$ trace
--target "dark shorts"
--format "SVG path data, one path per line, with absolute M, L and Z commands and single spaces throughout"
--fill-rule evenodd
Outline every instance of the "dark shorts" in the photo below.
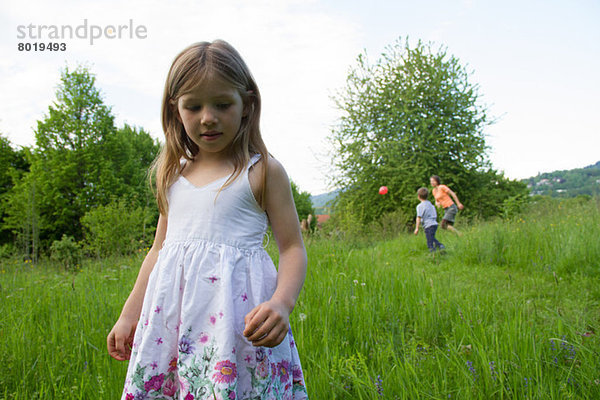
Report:
M 455 216 L 456 216 L 458 212 L 458 208 L 456 204 L 452 204 L 452 205 L 444 209 L 444 213 L 443 220 L 444 220 L 450 223 L 454 223 L 455 221 Z

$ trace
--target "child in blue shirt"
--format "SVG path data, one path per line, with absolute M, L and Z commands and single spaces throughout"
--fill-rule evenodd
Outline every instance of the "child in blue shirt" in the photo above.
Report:
M 422 186 L 417 192 L 420 203 L 416 208 L 417 211 L 416 226 L 414 233 L 416 236 L 419 231 L 419 227 L 422 223 L 425 233 L 428 247 L 431 253 L 432 252 L 445 249 L 445 246 L 436 239 L 435 235 L 438 226 L 437 219 L 437 213 L 435 208 L 430 201 L 427 200 L 429 193 L 428 189 Z

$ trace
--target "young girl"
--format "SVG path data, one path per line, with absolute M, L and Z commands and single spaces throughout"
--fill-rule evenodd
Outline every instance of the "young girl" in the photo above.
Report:
M 107 337 L 109 355 L 118 360 L 130 360 L 122 399 L 307 399 L 299 357 L 289 325 L 289 318 L 304 282 L 307 260 L 288 178 L 282 166 L 268 154 L 259 132 L 260 102 L 259 91 L 247 67 L 237 51 L 224 41 L 193 44 L 177 56 L 168 73 L 162 107 L 162 120 L 166 142 L 155 164 L 157 195 L 160 214 L 154 243 L 142 265 L 137 280 L 117 322 Z M 268 222 L 279 247 L 280 259 L 278 272 L 262 245 Z

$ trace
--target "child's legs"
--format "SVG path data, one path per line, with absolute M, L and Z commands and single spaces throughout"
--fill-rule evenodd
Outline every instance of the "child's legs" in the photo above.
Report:
M 436 250 L 435 249 L 435 241 L 436 241 L 435 237 L 435 233 L 437 229 L 437 225 L 433 225 L 435 226 L 431 226 L 424 229 L 427 242 L 427 245 L 430 251 Z
M 436 239 L 438 238 L 435 238 L 435 234 L 437 230 L 438 225 L 436 225 L 432 227 L 433 229 L 433 243 L 436 248 L 445 248 L 443 244 Z
M 444 248 L 444 245 L 435 238 L 435 234 L 437 230 L 438 225 L 434 225 L 425 229 L 426 236 L 428 241 L 428 246 L 430 250 L 433 250 L 437 248 Z

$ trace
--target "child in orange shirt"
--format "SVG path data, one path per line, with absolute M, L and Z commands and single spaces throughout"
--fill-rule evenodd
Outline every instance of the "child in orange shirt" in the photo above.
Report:
M 430 183 L 433 188 L 432 193 L 435 199 L 436 206 L 444 208 L 444 215 L 441 224 L 442 229 L 447 229 L 461 236 L 461 233 L 454 228 L 455 217 L 459 209 L 461 210 L 465 208 L 458 199 L 457 195 L 448 187 L 440 184 L 441 181 L 439 176 L 433 175 L 430 179 Z

